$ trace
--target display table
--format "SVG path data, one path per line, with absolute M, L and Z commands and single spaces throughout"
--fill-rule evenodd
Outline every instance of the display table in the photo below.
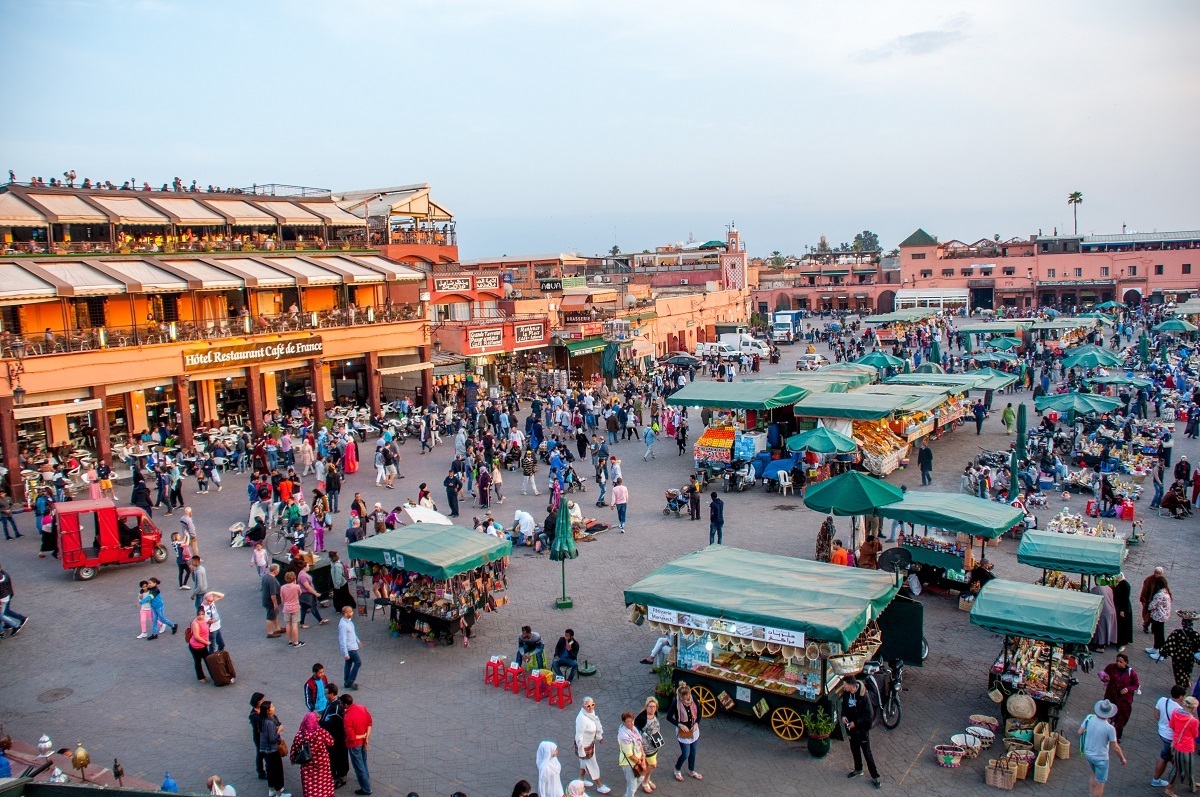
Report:
M 444 617 L 427 614 L 409 606 L 391 604 L 390 621 L 395 624 L 394 629 L 397 633 L 408 634 L 417 633 L 427 635 L 431 634 L 446 645 L 453 645 L 456 634 L 461 631 L 469 638 L 477 617 L 476 609 L 472 606 L 460 617 Z
M 953 554 L 904 543 L 901 547 L 910 553 L 912 560 L 916 563 L 929 565 L 947 570 L 966 570 L 963 556 L 957 556 Z
M 313 585 L 323 600 L 331 597 L 333 590 L 331 564 L 328 558 L 317 554 L 316 563 L 310 566 L 308 571 L 313 580 Z M 291 563 L 291 558 L 281 555 L 273 558 L 273 562 L 279 565 L 280 569 L 277 579 L 282 586 L 285 576 Z

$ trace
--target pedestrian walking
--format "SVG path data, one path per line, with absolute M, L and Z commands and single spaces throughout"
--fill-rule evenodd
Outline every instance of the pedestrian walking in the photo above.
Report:
M 302 647 L 305 643 L 299 640 L 300 600 L 302 589 L 298 584 L 295 572 L 290 570 L 285 574 L 284 583 L 281 587 L 279 596 L 282 612 L 280 618 L 286 630 L 289 647 Z
M 329 750 L 335 742 L 330 734 L 320 726 L 320 717 L 316 711 L 309 711 L 302 720 L 291 745 L 290 758 L 292 763 L 300 766 L 302 793 L 304 797 L 333 797 L 336 787 L 331 772 Z
M 11 610 L 11 602 L 14 595 L 11 576 L 0 566 L 0 622 L 11 629 L 10 635 L 16 635 L 28 623 L 28 618 Z
M 1154 586 L 1156 582 L 1156 578 L 1165 574 L 1163 569 L 1160 565 L 1148 576 L 1144 580 L 1141 589 L 1139 599 L 1142 611 L 1142 619 L 1143 633 L 1150 633 L 1150 624 L 1149 605 L 1153 595 Z
M 536 458 L 532 448 L 526 448 L 521 461 L 521 467 L 523 476 L 522 495 L 527 495 L 529 489 L 532 489 L 534 495 L 539 497 L 540 493 L 537 488 L 535 476 L 538 468 Z
M 1183 699 L 1179 709 L 1171 715 L 1170 724 L 1173 731 L 1172 750 L 1174 765 L 1174 773 L 1167 785 L 1164 793 L 1169 797 L 1174 797 L 1176 783 L 1194 792 L 1195 784 L 1193 761 L 1199 724 L 1196 716 L 1197 708 L 1200 703 L 1196 697 L 1188 696 Z
M 657 435 L 653 426 L 648 424 L 643 428 L 642 437 L 646 450 L 643 457 L 644 461 L 648 461 L 651 458 L 655 458 L 654 450 L 653 448 Z
M 344 707 L 338 697 L 338 689 L 335 683 L 326 683 L 326 707 L 321 713 L 321 727 L 327 731 L 333 740 L 328 752 L 330 772 L 336 789 L 344 786 L 350 769 L 350 765 L 346 743 L 344 720 Z
M 208 654 L 210 642 L 208 622 L 204 608 L 198 608 L 194 619 L 185 634 L 186 639 L 193 661 L 198 682 L 203 683 L 209 683 L 203 668 L 204 659 Z M 151 639 L 156 637 L 152 634 Z
M 267 638 L 276 638 L 286 633 L 279 623 L 279 614 L 281 607 L 281 587 L 278 581 L 279 565 L 272 562 L 268 568 L 267 573 L 260 577 L 260 589 L 262 605 L 266 613 L 266 626 Z
M 337 551 L 330 551 L 329 553 L 333 591 L 332 601 L 335 612 L 340 616 L 344 607 L 355 607 L 356 603 L 350 591 L 349 584 L 350 576 L 349 569 L 346 563 L 341 561 Z
M 715 490 L 710 493 L 710 525 L 709 544 L 723 544 L 724 503 Z
M 356 679 L 362 663 L 359 651 L 361 647 L 361 642 L 357 635 L 353 620 L 354 610 L 353 606 L 345 606 L 342 610 L 342 618 L 339 622 L 338 632 L 339 646 L 345 663 L 343 685 L 345 689 L 358 690 Z
M 589 696 L 584 698 L 581 710 L 577 715 L 574 741 L 580 769 L 580 777 L 586 785 L 595 785 L 598 793 L 607 794 L 612 790 L 601 781 L 599 764 L 596 752 L 597 746 L 603 743 L 603 726 L 595 710 L 595 699 Z
M 1173 751 L 1174 731 L 1171 723 L 1171 719 L 1175 712 L 1181 709 L 1186 690 L 1178 685 L 1171 687 L 1169 696 L 1160 697 L 1155 705 L 1157 732 L 1163 744 L 1158 760 L 1155 765 L 1153 780 L 1150 785 L 1157 787 L 1164 787 L 1169 785 L 1171 781 L 1162 779 L 1168 765 L 1173 759 Z
M 627 711 L 621 714 L 621 726 L 618 730 L 617 738 L 619 751 L 618 762 L 623 771 L 626 784 L 625 797 L 635 797 L 638 789 L 642 785 L 644 778 L 643 773 L 647 770 L 646 758 L 641 735 L 635 726 L 635 716 Z
M 881 779 L 870 747 L 870 729 L 873 719 L 873 709 L 865 685 L 852 676 L 847 676 L 842 683 L 842 713 L 853 759 L 854 769 L 848 773 L 847 778 L 854 778 L 863 774 L 863 758 L 875 788 L 881 788 Z
M 1106 666 L 1100 674 L 1100 680 L 1106 684 L 1104 698 L 1117 707 L 1117 711 L 1112 720 L 1112 724 L 1116 731 L 1118 741 L 1122 739 L 1123 731 L 1132 713 L 1134 698 L 1141 688 L 1139 675 L 1130 665 L 1128 657 L 1123 653 L 1117 653 L 1114 662 Z
M 152 631 L 147 640 L 156 639 L 160 631 L 167 627 L 171 628 L 173 635 L 178 631 L 178 626 L 170 621 L 165 614 L 165 607 L 161 592 L 161 582 L 155 576 L 149 579 L 150 586 L 152 617 Z
M 564 797 L 564 791 L 561 780 L 561 763 L 558 758 L 558 745 L 551 741 L 541 741 L 536 756 L 536 764 L 538 772 L 538 795 L 546 797 Z
M 1010 401 L 1002 412 L 1001 421 L 1005 428 L 1008 435 L 1013 435 L 1016 416 L 1016 414 Z
M 924 486 L 932 484 L 933 453 L 926 440 L 922 440 L 918 454 L 918 464 L 921 475 L 921 484 Z
M 701 718 L 700 708 L 694 697 L 689 685 L 681 681 L 678 685 L 675 697 L 666 715 L 667 721 L 676 726 L 676 736 L 681 752 L 674 765 L 674 776 L 677 781 L 683 781 L 683 768 L 685 764 L 691 777 L 702 781 L 702 777 L 695 769 L 695 762 L 700 733 L 699 725 Z
M 641 734 L 647 769 L 643 782 L 643 789 L 649 788 L 652 792 L 658 787 L 652 780 L 652 776 L 657 767 L 657 754 L 664 744 L 662 735 L 660 718 L 658 714 L 658 700 L 652 696 L 645 701 L 644 708 L 634 720 L 634 724 Z
M 697 474 L 692 474 L 689 478 L 688 487 L 686 491 L 689 508 L 689 519 L 693 521 L 700 519 L 700 513 L 701 487 Z
M 462 487 L 462 480 L 452 468 L 442 482 L 446 492 L 447 503 L 449 510 L 448 517 L 454 518 L 459 516 L 459 501 L 458 497 Z
M 1133 641 L 1133 620 L 1131 598 L 1131 586 L 1122 573 L 1117 573 L 1116 582 L 1112 587 L 1113 599 L 1117 614 L 1117 644 L 1120 652 L 1124 652 L 1126 646 Z
M 319 610 L 320 594 L 315 588 L 312 576 L 309 572 L 309 565 L 305 560 L 297 574 L 297 583 L 301 589 L 301 612 L 299 628 L 304 629 L 310 628 L 305 623 L 306 616 L 310 613 L 315 617 L 319 625 L 328 624 L 328 620 L 321 617 Z
M 23 536 L 19 531 L 15 523 L 12 510 L 13 506 L 12 498 L 8 491 L 0 491 L 0 527 L 4 528 L 5 540 L 18 539 Z
M 373 720 L 366 708 L 356 703 L 352 695 L 344 694 L 339 698 L 345 710 L 344 721 L 347 751 L 359 786 L 354 793 L 362 797 L 371 794 L 371 789 L 367 756 Z
M 272 701 L 264 700 L 259 704 L 260 722 L 259 751 L 262 755 L 269 789 L 267 797 L 291 797 L 290 793 L 284 791 L 285 778 L 282 756 L 288 749 L 282 737 L 283 727 L 281 722 L 275 714 Z
M 1171 615 L 1172 601 L 1172 596 L 1165 576 L 1157 575 L 1152 586 L 1152 595 L 1148 607 L 1148 612 L 1150 620 L 1150 628 L 1153 635 L 1153 646 L 1144 650 L 1153 658 L 1157 658 L 1164 643 L 1164 633 L 1165 623 Z
M 1102 699 L 1095 704 L 1093 713 L 1086 716 L 1078 731 L 1083 738 L 1081 742 L 1082 752 L 1092 770 L 1089 785 L 1089 797 L 1102 797 L 1109 775 L 1110 751 L 1115 750 L 1124 766 L 1128 763 L 1118 741 L 1116 730 L 1109 721 L 1117 714 L 1117 708 L 1110 701 Z M 1192 732 L 1194 746 L 1195 727 Z
M 628 488 L 624 486 L 622 478 L 616 478 L 612 493 L 612 502 L 609 509 L 615 509 L 617 513 L 619 524 L 619 530 L 624 534 L 627 511 L 629 497 Z
M 981 398 L 973 406 L 971 411 L 974 418 L 977 430 L 977 436 L 981 434 L 983 423 L 987 413 L 987 410 Z

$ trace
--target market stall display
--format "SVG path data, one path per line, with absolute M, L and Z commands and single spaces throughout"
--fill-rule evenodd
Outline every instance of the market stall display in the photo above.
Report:
M 989 691 L 999 703 L 1006 719 L 1009 715 L 1008 697 L 1015 694 L 1026 694 L 1035 701 L 1037 718 L 1048 722 L 1053 730 L 1069 697 L 1076 662 L 1072 650 L 1077 646 L 1085 646 L 1092 640 L 1100 615 L 1103 602 L 1102 596 L 995 579 L 983 587 L 971 610 L 971 623 L 1005 637 L 1004 646 L 989 674 Z
M 1113 524 L 1100 520 L 1092 523 L 1086 516 L 1070 513 L 1065 506 L 1061 513 L 1051 518 L 1047 525 L 1047 531 L 1062 534 L 1074 534 L 1108 538 L 1116 537 L 1117 533 Z
M 969 404 L 961 400 L 966 389 L 936 385 L 906 385 L 885 383 L 861 388 L 854 395 L 881 395 L 902 397 L 903 401 L 895 411 L 888 423 L 889 429 L 899 438 L 911 444 L 931 435 L 940 436 L 945 430 L 954 428 L 969 411 Z
M 714 466 L 728 466 L 732 460 L 734 442 L 737 431 L 733 425 L 727 426 L 710 426 L 706 428 L 693 446 L 693 455 L 697 467 Z
M 1103 575 L 1113 576 L 1121 572 L 1126 552 L 1125 540 L 1078 534 L 1068 534 L 1051 531 L 1030 530 L 1023 535 L 1017 551 L 1017 562 L 1043 569 L 1043 581 L 1048 571 L 1078 574 L 1081 588 L 1085 588 L 1088 577 Z
M 720 709 L 765 721 L 782 738 L 793 742 L 802 736 L 809 716 L 819 709 L 836 718 L 839 704 L 834 691 L 842 676 L 859 672 L 884 642 L 877 621 L 899 591 L 893 575 L 714 545 L 688 555 L 662 566 L 624 591 L 625 604 L 633 607 L 631 619 L 673 637 L 673 681 L 685 680 L 691 685 L 706 718 Z M 906 634 L 920 634 L 920 628 L 906 630 Z
M 491 611 L 507 602 L 507 563 L 513 547 L 508 541 L 462 527 L 417 523 L 352 543 L 347 547 L 350 558 L 385 566 L 393 584 L 389 597 L 393 633 L 411 633 L 431 645 L 439 641 L 451 645 L 460 630 L 468 637 L 480 611 Z
M 813 394 L 796 403 L 793 408 L 797 418 L 818 420 L 843 433 L 850 432 L 860 447 L 864 465 L 873 473 L 882 476 L 894 471 L 908 454 L 909 444 L 892 433 L 886 422 L 887 418 L 905 403 L 906 396 L 872 394 L 854 391 L 847 394 Z

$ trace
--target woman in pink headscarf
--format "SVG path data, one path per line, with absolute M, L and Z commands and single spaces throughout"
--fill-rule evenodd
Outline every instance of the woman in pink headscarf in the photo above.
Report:
M 345 473 L 349 474 L 357 472 L 359 459 L 358 453 L 357 438 L 354 434 L 347 434 L 345 452 L 343 456 L 343 464 Z
M 96 470 L 94 466 L 90 466 L 86 472 L 85 479 L 87 483 L 89 492 L 89 498 L 92 500 L 100 500 L 102 497 L 102 491 L 99 478 Z
M 302 787 L 304 797 L 335 797 L 335 784 L 331 773 L 328 750 L 334 743 L 333 737 L 319 725 L 319 715 L 315 712 L 308 712 L 301 721 L 298 731 L 291 745 L 290 756 L 293 764 L 297 763 L 297 751 L 301 749 L 302 743 L 306 743 L 311 755 L 308 762 L 300 764 Z

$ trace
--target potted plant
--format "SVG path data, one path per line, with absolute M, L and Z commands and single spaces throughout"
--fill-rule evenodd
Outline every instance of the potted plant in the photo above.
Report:
M 669 664 L 663 664 L 653 668 L 652 672 L 658 676 L 658 681 L 654 688 L 654 694 L 663 708 L 662 710 L 666 711 L 670 701 L 674 699 L 675 691 L 675 686 L 673 680 L 673 667 Z
M 830 751 L 830 743 L 829 738 L 836 726 L 833 717 L 826 711 L 824 707 L 820 707 L 815 713 L 809 713 L 805 720 L 807 735 L 807 746 L 810 753 L 813 757 L 822 758 Z

